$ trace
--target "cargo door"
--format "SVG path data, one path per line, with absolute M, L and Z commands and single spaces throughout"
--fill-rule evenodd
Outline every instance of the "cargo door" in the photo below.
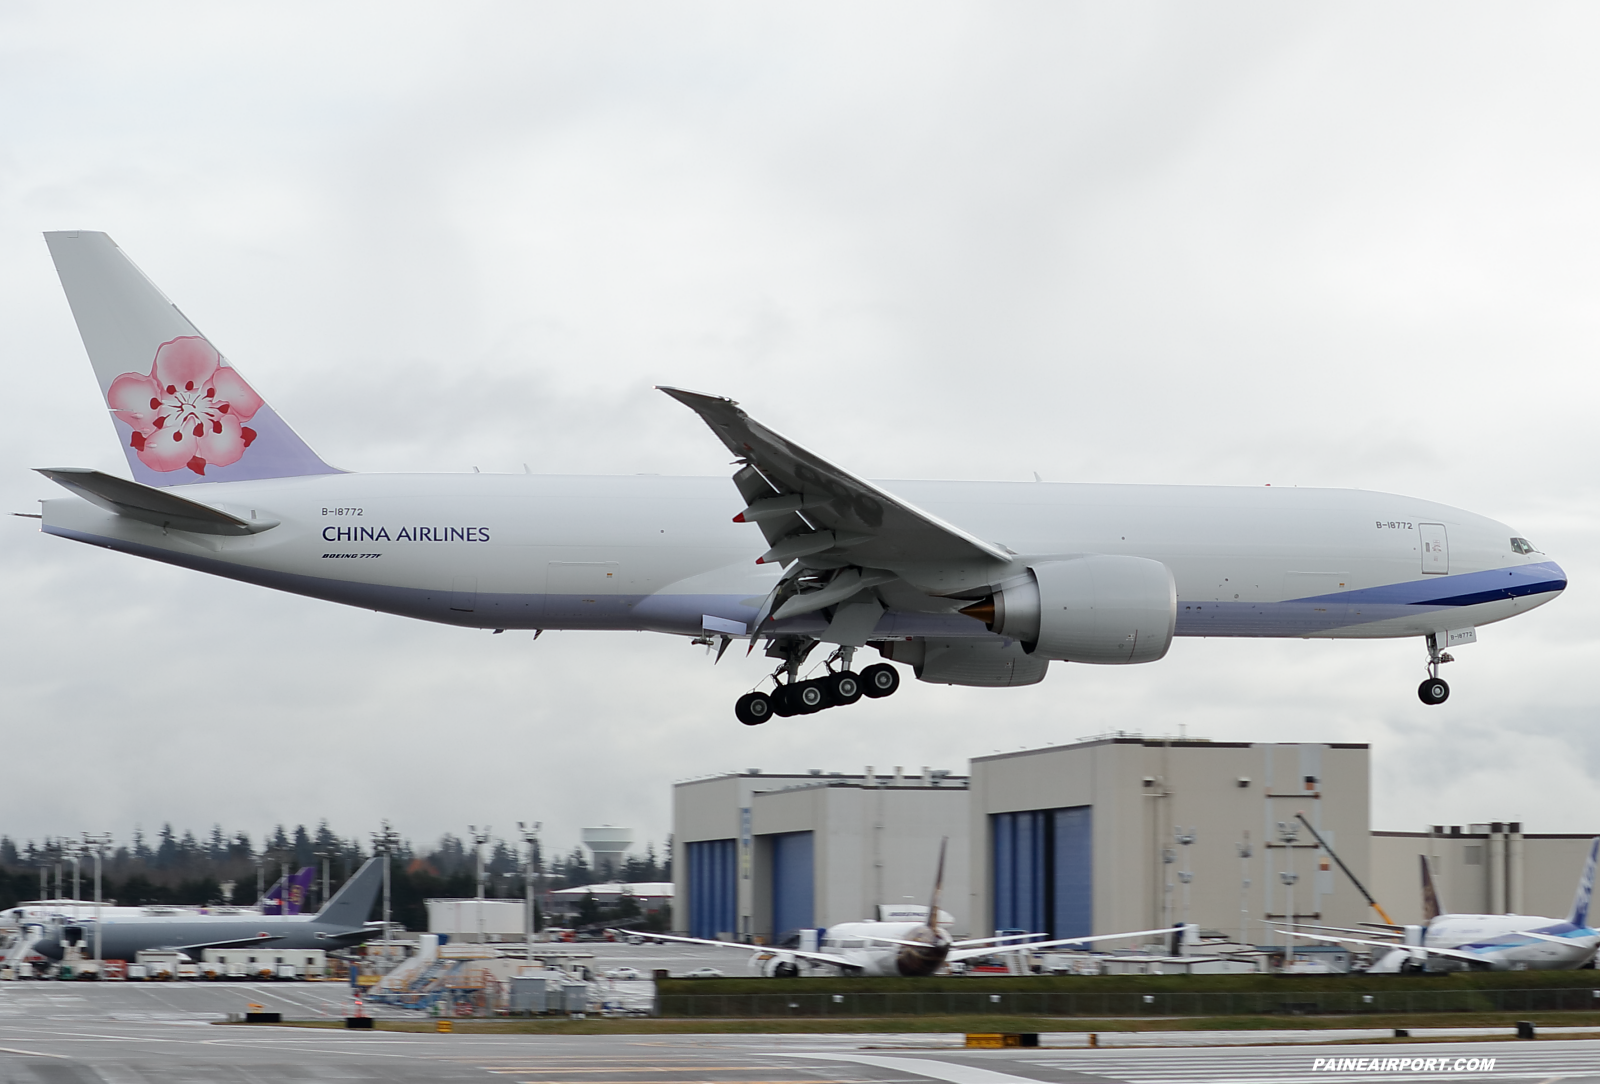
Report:
M 1421 569 L 1422 573 L 1447 574 L 1449 570 L 1448 543 L 1445 525 L 1423 523 L 1418 525 L 1421 544 Z
M 471 612 L 475 610 L 477 587 L 477 577 L 465 576 L 458 576 L 453 579 L 452 586 L 450 609 L 454 611 Z

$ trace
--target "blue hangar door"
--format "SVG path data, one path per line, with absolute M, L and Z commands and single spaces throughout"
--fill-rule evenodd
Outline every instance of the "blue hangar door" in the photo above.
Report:
M 737 933 L 737 898 L 736 839 L 723 839 L 687 843 L 690 936 L 711 939 L 730 937 Z
M 1093 933 L 1092 888 L 1092 806 L 991 814 L 991 862 L 995 929 L 1046 933 L 1058 938 Z
M 772 868 L 773 932 L 776 943 L 780 943 L 796 930 L 814 927 L 814 837 L 812 831 L 776 834 L 772 836 Z

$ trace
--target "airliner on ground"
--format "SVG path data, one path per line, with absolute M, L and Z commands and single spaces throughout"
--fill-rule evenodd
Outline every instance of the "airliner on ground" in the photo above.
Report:
M 180 950 L 197 959 L 204 949 L 261 945 L 287 949 L 334 949 L 350 947 L 380 934 L 382 923 L 367 922 L 383 885 L 382 858 L 368 859 L 316 914 L 266 915 L 255 912 L 145 916 L 102 914 L 101 918 L 58 918 L 29 937 L 27 928 L 23 932 L 28 950 L 54 960 L 61 959 L 68 944 L 80 944 L 91 956 L 98 936 L 101 958 L 133 960 L 139 951 L 155 949 Z
M 925 977 L 951 964 L 995 955 L 1013 949 L 1031 950 L 1176 933 L 1181 927 L 1042 941 L 1044 934 L 1012 934 L 954 941 L 945 928 L 951 917 L 939 907 L 947 840 L 941 846 L 931 900 L 918 921 L 883 921 L 863 920 L 840 923 L 822 930 L 815 946 L 808 937 L 799 948 L 775 947 L 657 934 L 646 935 L 655 940 L 741 950 L 751 953 L 750 964 L 767 977 L 797 977 L 804 965 L 833 967 L 842 975 Z
M 1599 836 L 1594 840 L 1579 878 L 1571 913 L 1566 920 L 1529 915 L 1448 913 L 1442 909 L 1426 855 L 1421 857 L 1425 926 L 1386 926 L 1398 941 L 1301 933 L 1294 935 L 1316 940 L 1360 944 L 1377 950 L 1370 973 L 1430 970 L 1554 970 L 1583 968 L 1593 960 L 1600 941 L 1600 931 L 1590 927 L 1588 918 L 1600 845 Z
M 725 649 L 736 638 L 764 644 L 774 688 L 741 696 L 735 714 L 748 725 L 894 692 L 899 672 L 886 662 L 853 671 L 855 651 L 869 645 L 927 682 L 980 686 L 1028 685 L 1042 680 L 1051 661 L 1128 665 L 1162 659 L 1176 636 L 1418 638 L 1428 647 L 1421 700 L 1438 705 L 1449 695 L 1438 669 L 1478 628 L 1547 603 L 1567 586 L 1564 570 L 1509 526 L 1476 514 L 1410 497 L 1354 490 L 942 481 L 867 482 L 759 424 L 729 399 L 671 388 L 660 389 L 698 414 L 738 461 L 732 487 L 717 477 L 349 474 L 323 462 L 103 232 L 72 231 L 45 235 L 135 480 L 81 468 L 41 469 L 75 496 L 41 502 L 43 532 L 246 582 L 393 614 L 482 629 L 639 629 L 689 637 Z M 829 646 L 821 676 L 802 681 L 802 666 L 819 645 Z

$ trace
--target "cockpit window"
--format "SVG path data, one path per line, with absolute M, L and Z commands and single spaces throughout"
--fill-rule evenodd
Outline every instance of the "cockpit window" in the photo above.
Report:
M 1528 540 L 1518 537 L 1514 537 L 1510 540 L 1512 549 L 1516 553 L 1522 555 L 1532 554 L 1538 552 L 1535 548 Z

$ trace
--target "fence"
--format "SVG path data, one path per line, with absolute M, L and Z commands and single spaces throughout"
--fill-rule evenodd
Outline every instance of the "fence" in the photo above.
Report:
M 1600 988 L 1581 987 L 1502 989 L 1402 989 L 1357 991 L 1158 992 L 1145 994 L 1124 992 L 917 992 L 805 993 L 803 980 L 795 980 L 790 992 L 765 994 L 661 994 L 658 999 L 658 1014 L 665 1017 L 828 1017 L 1002 1014 L 1020 1016 L 1090 1017 L 1178 1016 L 1209 1017 L 1273 1014 L 1294 1015 L 1507 1012 L 1600 1011 Z

